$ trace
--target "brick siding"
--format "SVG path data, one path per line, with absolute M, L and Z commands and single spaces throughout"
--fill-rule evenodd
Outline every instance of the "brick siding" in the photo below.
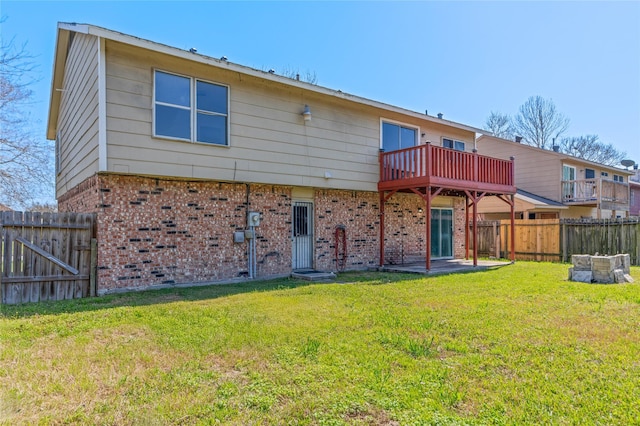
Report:
M 100 173 L 90 178 L 59 198 L 59 211 L 97 212 L 98 258 L 98 288 L 100 294 L 111 291 L 181 283 L 216 282 L 247 278 L 247 243 L 234 243 L 234 232 L 246 229 L 246 210 L 261 212 L 262 222 L 256 230 L 257 277 L 268 277 L 285 275 L 291 272 L 292 262 L 291 220 L 292 210 L 292 188 L 287 186 L 176 180 Z M 316 190 L 314 198 L 314 268 L 335 272 L 338 268 L 335 258 L 335 231 L 338 226 L 344 226 L 347 241 L 346 270 L 374 268 L 379 264 L 379 193 L 337 190 Z M 425 254 L 425 218 L 418 208 L 424 208 L 424 201 L 414 194 L 396 194 L 387 201 L 385 208 L 386 221 L 385 244 L 387 255 L 397 263 L 423 259 Z M 464 199 L 454 198 L 454 257 L 464 257 Z

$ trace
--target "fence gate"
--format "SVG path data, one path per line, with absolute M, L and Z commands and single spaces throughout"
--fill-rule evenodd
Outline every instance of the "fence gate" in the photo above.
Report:
M 95 215 L 91 214 L 67 213 L 11 212 L 0 212 L 0 287 L 2 304 L 8 304 L 80 298 L 95 295 L 96 243 L 94 232 Z

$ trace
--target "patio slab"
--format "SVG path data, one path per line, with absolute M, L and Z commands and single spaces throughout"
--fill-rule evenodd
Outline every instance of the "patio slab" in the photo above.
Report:
M 412 273 L 430 275 L 434 275 L 476 271 L 480 271 L 502 267 L 512 264 L 512 261 L 496 260 L 477 260 L 477 266 L 473 266 L 473 260 L 457 259 L 449 259 L 447 260 L 435 260 L 431 262 L 431 269 L 427 271 L 426 267 L 424 262 L 399 265 L 386 265 L 380 268 L 381 271 L 390 272 L 397 272 Z

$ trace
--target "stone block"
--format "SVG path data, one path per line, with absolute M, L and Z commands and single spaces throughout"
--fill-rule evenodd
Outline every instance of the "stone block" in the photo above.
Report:
M 592 256 L 591 261 L 592 266 L 592 270 L 605 271 L 609 272 L 614 270 L 616 262 L 615 256 Z
M 625 278 L 626 282 L 630 283 L 634 283 L 634 279 L 629 274 L 625 274 Z
M 591 269 L 591 256 L 589 255 L 572 255 L 571 257 L 571 261 L 573 265 L 576 270 L 590 271 Z
M 593 278 L 593 275 L 591 271 L 573 270 L 571 273 L 571 277 L 570 279 L 574 281 L 587 283 L 591 283 Z
M 615 282 L 615 276 L 613 272 L 614 271 L 607 271 L 595 270 L 593 271 L 592 272 L 592 278 L 594 282 L 601 283 L 611 283 Z
M 628 254 L 618 254 L 616 257 L 619 266 L 616 268 L 619 268 L 623 270 L 625 274 L 629 274 L 630 272 L 630 255 Z

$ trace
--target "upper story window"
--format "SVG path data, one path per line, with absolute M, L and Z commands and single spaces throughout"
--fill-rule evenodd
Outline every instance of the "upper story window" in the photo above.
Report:
M 388 122 L 382 122 L 382 149 L 386 152 L 412 147 L 417 145 L 417 141 L 418 129 Z
M 460 151 L 465 151 L 465 143 L 461 141 L 447 138 L 443 138 L 442 141 L 442 145 L 443 147 Z
M 585 179 L 594 179 L 595 177 L 595 170 L 586 168 L 585 171 Z
M 613 179 L 615 182 L 619 182 L 623 183 L 624 181 L 624 177 L 620 175 L 613 175 Z
M 609 176 L 608 172 L 601 172 L 601 176 L 603 177 L 607 177 Z
M 156 70 L 154 84 L 154 136 L 190 141 L 223 145 L 228 145 L 228 87 L 192 78 Z

